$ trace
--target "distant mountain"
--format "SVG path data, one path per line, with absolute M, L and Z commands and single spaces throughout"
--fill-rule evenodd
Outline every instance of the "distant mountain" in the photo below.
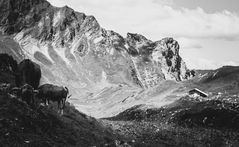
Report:
M 194 79 L 194 81 L 209 91 L 214 92 L 220 92 L 218 93 L 226 92 L 229 94 L 237 94 L 239 91 L 239 67 L 237 66 L 224 66 L 220 68 L 215 70 L 200 70 L 196 71 L 197 75 Z
M 239 80 L 239 67 L 237 66 L 224 66 L 220 68 L 215 70 L 208 71 L 207 70 L 206 75 L 205 74 L 201 80 L 201 82 L 207 83 L 212 82 L 214 82 L 222 80 L 224 82 L 230 82 L 235 81 L 235 82 Z

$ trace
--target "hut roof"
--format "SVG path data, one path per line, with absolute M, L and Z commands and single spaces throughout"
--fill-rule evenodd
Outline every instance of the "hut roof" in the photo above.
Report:
M 208 97 L 208 94 L 202 91 L 197 88 L 195 88 L 191 90 L 190 89 L 189 93 L 197 92 L 206 97 Z

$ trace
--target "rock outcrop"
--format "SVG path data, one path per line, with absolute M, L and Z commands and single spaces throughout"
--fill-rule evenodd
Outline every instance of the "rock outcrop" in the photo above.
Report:
M 188 70 L 185 63 L 182 59 L 179 54 L 179 45 L 177 41 L 172 38 L 165 38 L 159 41 L 153 42 L 149 40 L 143 36 L 138 34 L 132 34 L 128 33 L 127 36 L 128 53 L 132 56 L 137 70 L 138 70 L 140 79 L 145 87 L 151 87 L 157 85 L 160 81 L 165 80 L 173 80 L 180 81 L 188 79 L 191 75 L 190 70 Z

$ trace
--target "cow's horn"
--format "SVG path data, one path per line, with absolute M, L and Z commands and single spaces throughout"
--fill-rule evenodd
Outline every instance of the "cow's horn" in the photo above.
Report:
M 69 92 L 69 90 L 66 86 L 65 88 L 67 92 L 68 94 Z
M 72 95 L 69 95 L 68 98 L 69 99 Z

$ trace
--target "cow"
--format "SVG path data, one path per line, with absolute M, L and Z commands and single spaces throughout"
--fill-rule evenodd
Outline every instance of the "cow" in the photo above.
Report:
M 37 95 L 38 99 L 44 100 L 43 101 L 45 104 L 45 106 L 48 101 L 48 105 L 50 101 L 55 102 L 59 103 L 58 104 L 58 113 L 60 110 L 61 115 L 63 114 L 63 110 L 65 106 L 66 99 L 71 97 L 71 95 L 69 96 L 68 97 L 69 91 L 67 87 L 59 86 L 51 84 L 43 84 L 45 85 L 41 85 L 38 89 L 38 93 Z
M 31 86 L 35 89 L 37 89 L 39 85 L 41 77 L 41 70 L 39 65 L 35 63 L 28 59 L 26 59 L 19 63 L 16 74 L 15 75 L 15 82 L 17 87 L 21 87 L 25 85 L 25 84 L 29 84 Z
M 10 91 L 11 85 L 12 84 L 6 83 L 1 83 L 0 86 L 0 94 L 6 94 Z
M 21 96 L 21 88 L 17 87 L 15 87 L 11 88 L 11 89 L 8 93 L 9 98 L 20 98 Z
M 21 87 L 20 92 L 21 97 L 23 101 L 25 101 L 28 105 L 33 106 L 34 106 L 35 101 L 34 100 L 34 88 L 30 85 L 29 84 L 25 84 L 25 85 Z
M 29 106 L 34 107 L 35 105 L 35 95 L 39 93 L 37 92 L 39 91 L 35 90 L 34 89 L 31 85 L 27 84 L 24 84 L 24 85 L 19 88 L 20 87 L 16 87 L 12 88 L 11 92 L 9 93 L 12 98 L 16 97 L 17 99 L 19 96 L 22 100 L 22 101 L 26 102 Z

